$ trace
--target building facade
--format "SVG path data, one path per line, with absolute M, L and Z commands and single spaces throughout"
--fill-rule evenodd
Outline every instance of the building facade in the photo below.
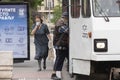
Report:
M 54 18 L 53 17 L 53 10 L 56 5 L 60 5 L 60 1 L 59 3 L 60 0 L 45 0 L 43 1 L 41 6 L 38 6 L 37 12 L 38 12 L 42 15 L 45 22 L 50 23 L 50 19 Z

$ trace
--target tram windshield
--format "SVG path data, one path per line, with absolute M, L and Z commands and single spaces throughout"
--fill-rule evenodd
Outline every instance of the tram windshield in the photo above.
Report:
M 93 0 L 93 10 L 94 16 L 98 17 L 102 16 L 113 17 L 118 17 L 119 16 L 120 18 L 120 0 Z

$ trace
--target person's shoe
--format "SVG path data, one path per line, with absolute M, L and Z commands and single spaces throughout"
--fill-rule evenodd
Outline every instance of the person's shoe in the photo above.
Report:
M 46 66 L 43 66 L 44 71 L 46 68 Z
M 41 71 L 43 69 L 38 69 L 38 71 Z
M 51 76 L 51 79 L 53 79 L 57 76 L 56 75 L 54 72 Z

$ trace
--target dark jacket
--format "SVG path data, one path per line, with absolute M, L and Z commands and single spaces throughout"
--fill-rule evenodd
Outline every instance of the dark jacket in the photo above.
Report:
M 54 47 L 55 46 L 59 46 L 68 47 L 69 45 L 69 32 L 68 25 L 66 25 L 62 19 L 59 19 L 56 24 L 55 27 L 54 35 L 53 42 Z

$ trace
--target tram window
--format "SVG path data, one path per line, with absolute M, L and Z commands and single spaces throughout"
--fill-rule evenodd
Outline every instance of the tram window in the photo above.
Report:
M 82 0 L 82 16 L 85 18 L 87 18 L 91 16 L 91 13 L 90 10 L 91 12 L 90 7 L 90 0 Z
M 80 16 L 80 0 L 71 0 L 71 14 L 72 18 L 79 18 Z

